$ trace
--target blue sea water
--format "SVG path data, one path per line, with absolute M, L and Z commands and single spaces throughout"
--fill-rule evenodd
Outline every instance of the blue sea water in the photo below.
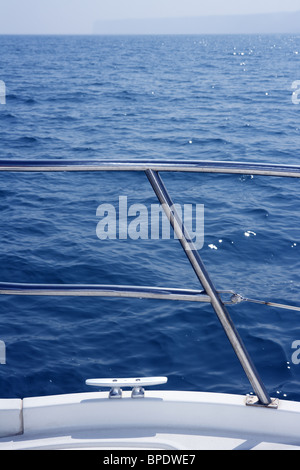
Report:
M 300 78 L 300 36 L 278 35 L 199 36 L 0 36 L 0 79 L 6 84 L 6 104 L 0 104 L 0 159 L 131 159 L 216 160 L 300 164 L 300 106 L 292 103 L 292 83 Z M 161 388 L 247 394 L 253 391 L 210 305 L 173 301 L 97 298 L 0 296 L 0 339 L 6 346 L 6 363 L 0 365 L 0 396 L 6 398 L 89 391 L 84 379 L 95 377 L 169 376 L 168 384 Z M 129 204 L 156 204 L 156 198 L 144 173 L 0 173 L 0 238 L 1 282 L 117 284 L 199 288 L 197 279 L 177 240 L 100 240 L 96 235 L 98 205 L 106 203 L 117 206 L 119 196 L 127 196 Z M 216 287 L 221 290 L 231 289 L 247 297 L 300 306 L 299 217 L 299 180 L 236 175 L 164 174 L 163 179 L 175 203 L 205 204 L 204 245 L 199 252 Z M 230 314 L 270 394 L 278 398 L 300 400 L 300 365 L 293 358 L 293 342 L 300 340 L 300 313 L 247 303 L 229 307 Z

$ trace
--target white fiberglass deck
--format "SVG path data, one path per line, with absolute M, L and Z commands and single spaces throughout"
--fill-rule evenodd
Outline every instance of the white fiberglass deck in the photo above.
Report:
M 118 400 L 108 399 L 108 392 L 101 392 L 29 398 L 22 400 L 0 400 L 0 450 L 35 449 L 141 449 L 164 450 L 190 450 L 205 449 L 232 450 L 291 449 L 300 450 L 300 403 L 288 401 L 280 401 L 277 409 L 249 406 L 245 404 L 246 396 L 204 393 L 197 392 L 147 391 L 144 399 L 132 399 L 130 392 L 123 392 L 123 398 Z

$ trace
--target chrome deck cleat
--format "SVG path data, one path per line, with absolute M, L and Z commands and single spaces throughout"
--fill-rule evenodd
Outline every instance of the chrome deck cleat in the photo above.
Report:
M 144 387 L 149 386 L 153 386 L 167 383 L 168 379 L 165 377 L 147 377 L 143 378 L 125 378 L 103 379 L 89 379 L 85 381 L 86 385 L 100 388 L 110 388 L 109 397 L 111 399 L 118 399 L 122 398 L 122 388 L 127 387 L 132 389 L 131 397 L 135 399 L 140 398 L 144 398 L 145 394 Z

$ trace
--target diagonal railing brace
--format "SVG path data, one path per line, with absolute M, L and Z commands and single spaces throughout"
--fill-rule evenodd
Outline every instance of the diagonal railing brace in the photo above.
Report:
M 193 243 L 191 238 L 183 224 L 163 182 L 158 172 L 149 169 L 145 171 L 149 181 L 173 229 L 181 244 L 183 249 L 191 264 L 202 286 L 206 293 L 211 299 L 211 303 L 244 370 L 259 400 L 260 404 L 267 406 L 271 404 L 272 400 L 267 392 L 249 355 L 233 323 L 227 310 L 213 284 L 198 252 Z

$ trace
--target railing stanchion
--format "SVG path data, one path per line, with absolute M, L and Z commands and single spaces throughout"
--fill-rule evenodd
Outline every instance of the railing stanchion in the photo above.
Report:
M 267 392 L 249 355 L 233 323 L 227 310 L 213 284 L 208 274 L 200 256 L 180 218 L 164 184 L 158 172 L 149 169 L 145 171 L 149 181 L 168 219 L 178 238 L 202 286 L 206 293 L 211 299 L 211 303 L 244 370 L 261 404 L 267 406 L 271 404 L 272 400 Z

